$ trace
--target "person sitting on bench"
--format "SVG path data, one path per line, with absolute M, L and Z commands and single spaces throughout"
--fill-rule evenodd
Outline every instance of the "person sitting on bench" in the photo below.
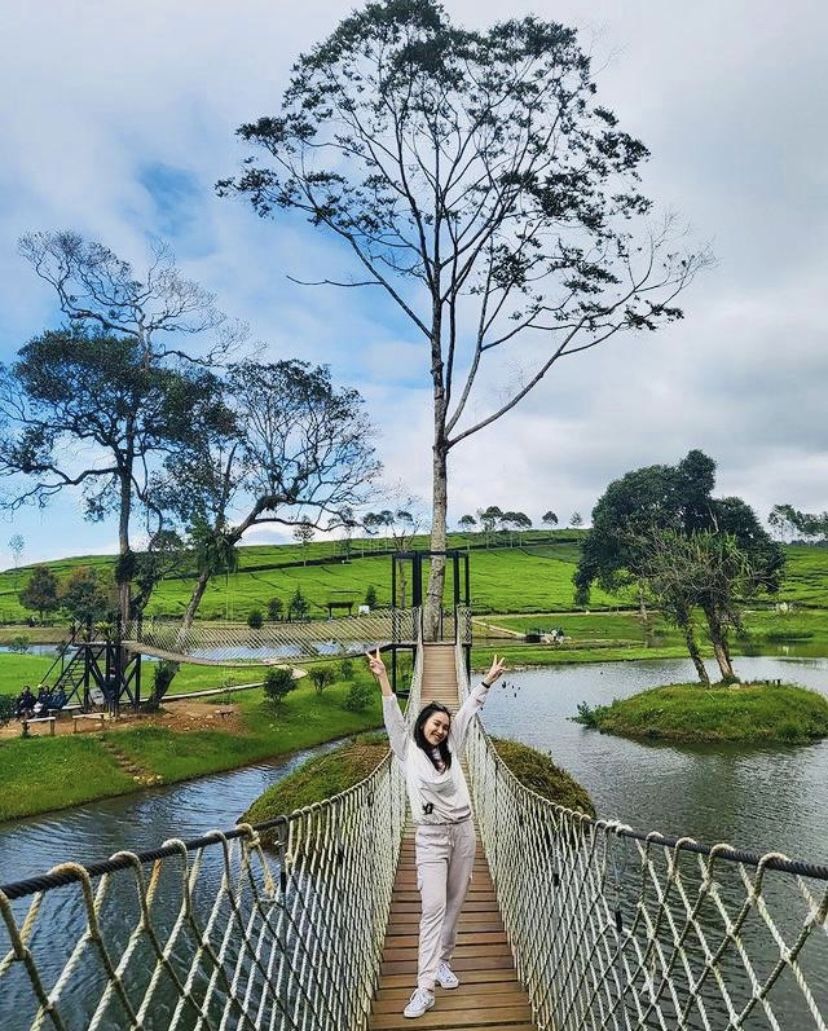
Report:
M 33 707 L 33 710 L 36 716 L 46 715 L 50 704 L 51 694 L 45 686 L 41 686 L 38 695 L 37 699 Z
M 20 695 L 17 702 L 17 717 L 24 718 L 32 715 L 36 701 L 35 697 L 29 686 L 26 686 Z
M 66 704 L 68 699 L 62 686 L 59 686 L 57 690 L 51 696 L 49 708 L 53 710 L 60 711 Z

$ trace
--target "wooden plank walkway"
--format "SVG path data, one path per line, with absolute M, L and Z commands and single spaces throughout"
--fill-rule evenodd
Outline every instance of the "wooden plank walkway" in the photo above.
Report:
M 405 1019 L 401 1013 L 416 983 L 420 899 L 416 887 L 414 828 L 410 823 L 406 828 L 394 888 L 384 948 L 380 983 L 375 998 L 369 1028 L 373 1031 L 422 1028 L 441 1031 L 482 1027 L 488 1031 L 536 1031 L 526 993 L 518 981 L 498 907 L 488 866 L 479 839 L 471 887 L 460 918 L 457 947 L 451 964 L 461 981 L 460 987 L 449 991 L 436 987 L 436 1005 L 421 1018 Z M 457 690 L 454 645 L 425 645 L 422 696 L 424 703 L 433 700 L 457 708 Z

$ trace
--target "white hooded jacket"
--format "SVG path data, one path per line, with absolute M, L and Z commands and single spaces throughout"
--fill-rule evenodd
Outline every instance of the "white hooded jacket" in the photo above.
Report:
M 434 766 L 428 756 L 414 741 L 413 727 L 407 727 L 395 695 L 383 697 L 384 719 L 392 750 L 403 767 L 413 822 L 417 824 L 441 824 L 462 822 L 471 816 L 471 804 L 467 785 L 459 760 L 463 753 L 468 728 L 473 717 L 483 707 L 490 687 L 481 682 L 470 693 L 458 711 L 451 718 L 448 745 L 453 760 L 450 767 L 441 773 Z

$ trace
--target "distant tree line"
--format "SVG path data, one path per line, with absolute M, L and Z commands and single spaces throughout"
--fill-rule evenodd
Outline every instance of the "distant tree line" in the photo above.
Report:
M 505 535 L 512 545 L 518 542 L 520 532 L 532 529 L 534 524 L 531 518 L 524 511 L 504 511 L 494 504 L 484 509 L 478 509 L 475 516 L 471 514 L 464 514 L 458 521 L 458 529 L 464 532 L 480 532 L 491 540 L 497 534 Z M 550 530 L 559 525 L 558 515 L 550 509 L 545 512 L 541 518 L 542 525 Z M 583 523 L 583 517 L 576 511 L 571 515 L 568 526 L 578 529 Z

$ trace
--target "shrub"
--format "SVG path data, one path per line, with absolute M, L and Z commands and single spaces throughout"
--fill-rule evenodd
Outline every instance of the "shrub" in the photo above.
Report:
M 249 614 L 247 620 L 247 625 L 252 629 L 257 630 L 262 628 L 264 621 L 263 615 L 260 609 L 253 609 Z
M 265 676 L 263 684 L 265 695 L 274 705 L 280 705 L 288 693 L 294 690 L 296 686 L 291 669 L 287 667 L 273 667 L 268 670 Z
M 155 666 L 153 673 L 153 696 L 156 701 L 160 701 L 164 697 L 179 669 L 179 663 L 169 660 L 164 659 L 159 661 Z
M 311 680 L 317 693 L 321 695 L 326 687 L 330 685 L 335 680 L 333 671 L 328 667 L 317 667 L 310 669 L 309 674 Z
M 284 611 L 284 607 L 282 599 L 278 597 L 272 597 L 267 604 L 268 620 L 275 622 L 281 620 Z
M 343 658 L 340 664 L 340 674 L 342 679 L 346 681 L 352 680 L 354 676 L 354 662 L 349 658 Z
M 493 738 L 493 742 L 501 758 L 520 783 L 534 792 L 551 801 L 566 808 L 580 811 L 594 818 L 596 814 L 593 802 L 585 789 L 564 770 L 556 766 L 547 755 L 521 743 L 507 739 Z
M 291 599 L 288 610 L 288 615 L 289 619 L 295 619 L 299 620 L 304 618 L 307 614 L 309 609 L 309 604 L 303 595 L 300 588 L 297 586 L 296 591 Z
M 590 706 L 587 702 L 583 701 L 577 704 L 577 716 L 572 718 L 573 722 L 577 722 L 584 726 L 594 729 L 598 727 L 598 718 L 599 712 L 603 707 L 599 706 L 595 707 Z
M 375 692 L 373 686 L 364 681 L 355 681 L 351 683 L 343 705 L 346 710 L 356 712 L 362 711 L 371 704 Z
M 0 725 L 5 725 L 15 716 L 16 710 L 16 700 L 14 696 L 10 695 L 0 695 Z
M 376 590 L 373 585 L 369 585 L 366 592 L 364 603 L 372 609 L 376 608 L 378 603 Z
M 14 636 L 9 645 L 9 651 L 22 654 L 28 652 L 30 645 L 30 639 L 24 634 Z

